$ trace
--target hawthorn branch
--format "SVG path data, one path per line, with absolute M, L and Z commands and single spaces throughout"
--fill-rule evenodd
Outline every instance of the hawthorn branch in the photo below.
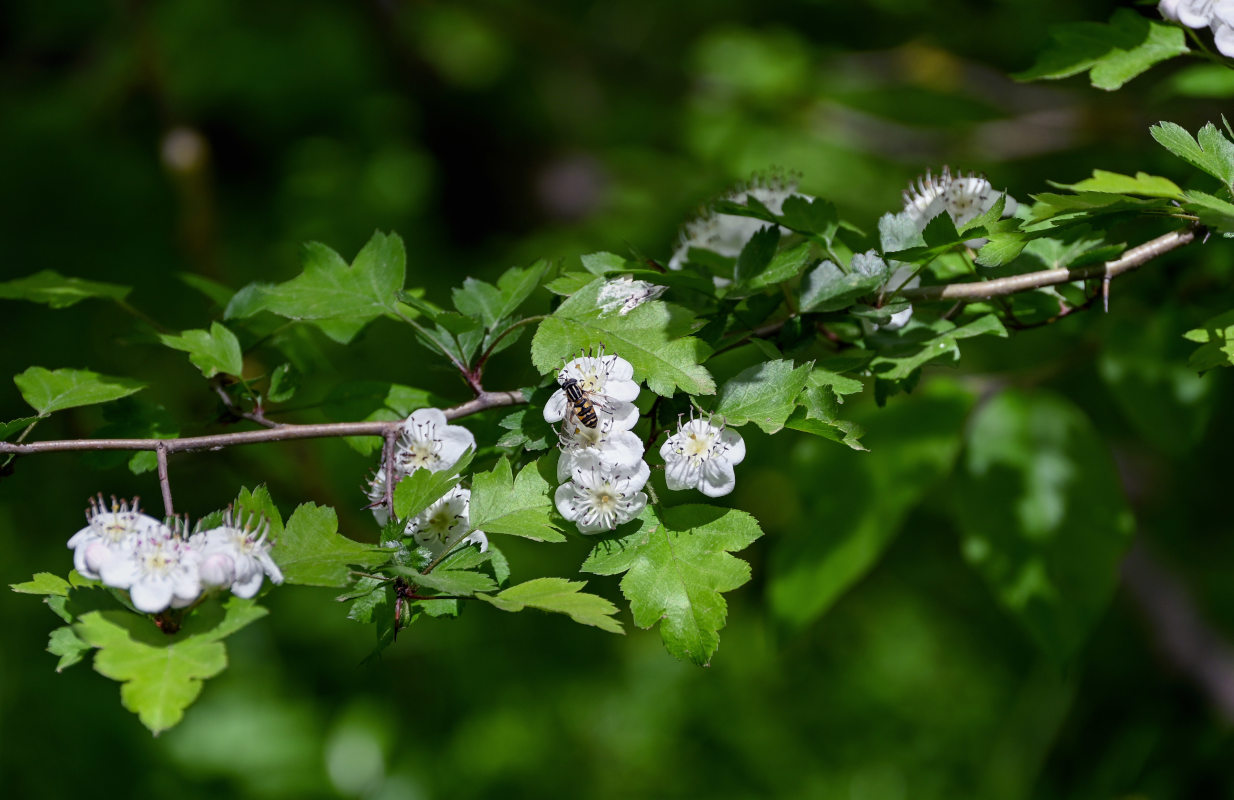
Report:
M 174 510 L 169 478 L 167 459 L 167 447 L 161 444 L 155 447 L 157 459 L 157 474 L 161 490 L 165 517 L 170 518 L 174 516 Z
M 1196 226 L 1168 233 L 1125 251 L 1120 257 L 1104 263 L 1072 268 L 1062 268 L 1032 272 L 989 281 L 956 283 L 905 289 L 898 292 L 899 296 L 911 301 L 972 300 L 990 299 L 1079 280 L 1100 279 L 1107 282 L 1113 278 L 1137 268 L 1165 253 L 1194 241 L 1200 231 Z
M 385 436 L 398 430 L 403 420 L 307 424 L 284 424 L 275 428 L 191 437 L 160 439 L 95 439 L 51 440 L 29 443 L 0 443 L 0 453 L 20 455 L 48 452 L 113 450 L 140 451 L 155 451 L 168 456 L 175 453 L 222 449 L 227 447 L 265 442 L 353 436 Z M 443 410 L 447 420 L 454 420 L 494 408 L 523 404 L 529 401 L 521 392 L 516 390 L 492 392 L 485 391 L 471 400 Z

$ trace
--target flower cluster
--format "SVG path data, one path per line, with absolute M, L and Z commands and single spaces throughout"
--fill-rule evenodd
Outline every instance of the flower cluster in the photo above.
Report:
M 906 212 L 920 230 L 924 230 L 930 220 L 946 211 L 957 226 L 962 226 L 992 208 L 1002 193 L 995 190 L 986 178 L 974 174 L 953 176 L 948 167 L 944 167 L 938 177 L 927 171 L 926 175 L 917 179 L 903 194 Z M 1004 217 L 1014 214 L 1018 203 L 1007 195 L 1004 207 Z
M 657 298 L 665 292 L 667 287 L 652 284 L 626 275 L 606 282 L 601 289 L 597 299 L 602 315 L 618 311 L 619 315 L 624 316 L 640 305 Z
M 74 567 L 86 578 L 99 580 L 107 586 L 128 591 L 134 608 L 150 614 L 193 605 L 205 592 L 222 587 L 245 599 L 255 596 L 267 575 L 274 584 L 283 582 L 281 571 L 270 555 L 271 548 L 265 520 L 237 519 L 228 511 L 221 526 L 188 535 L 185 524 L 172 527 L 139 511 L 137 500 L 106 503 L 101 496 L 90 501 L 86 526 L 69 539 L 68 547 L 74 550 Z
M 451 468 L 467 450 L 475 447 L 474 435 L 466 427 L 450 425 L 441 409 L 427 408 L 415 411 L 405 420 L 396 443 L 394 458 L 394 484 L 421 468 L 434 472 Z M 376 521 L 383 526 L 389 521 L 389 509 L 384 505 L 387 475 L 383 462 L 370 479 L 367 489 Z
M 414 411 L 403 423 L 393 456 L 394 484 L 420 469 L 436 472 L 451 468 L 466 451 L 475 447 L 474 435 L 464 427 L 449 424 L 442 409 L 427 408 Z M 488 547 L 488 539 L 484 531 L 473 531 L 468 535 L 470 490 L 457 486 L 418 515 L 407 520 L 403 535 L 435 557 L 458 545 L 477 544 L 483 553 Z M 384 463 L 379 465 L 366 490 L 377 522 L 384 526 L 389 520 L 390 510 L 385 506 L 386 472 Z
M 648 496 L 642 491 L 651 473 L 643 458 L 644 446 L 632 429 L 640 416 L 634 402 L 641 390 L 634 380 L 632 365 L 622 357 L 601 352 L 595 356 L 583 356 L 568 362 L 558 374 L 557 381 L 562 387 L 551 396 L 544 410 L 545 421 L 561 423 L 559 434 L 562 453 L 558 467 L 558 479 L 562 482 L 555 494 L 555 503 L 559 511 L 585 534 L 611 530 L 639 515 L 646 506 Z M 565 386 L 577 393 L 578 401 L 571 401 Z M 587 406 L 594 412 L 594 418 L 587 415 Z
M 1215 44 L 1219 52 L 1228 57 L 1234 57 L 1234 0 L 1160 0 L 1158 7 L 1159 13 L 1165 18 L 1194 29 L 1209 27 L 1214 35 Z
M 736 258 L 755 233 L 769 224 L 756 218 L 720 213 L 707 209 L 702 215 L 686 224 L 679 236 L 679 244 L 673 253 L 667 266 L 671 269 L 681 269 L 687 260 L 690 248 L 704 249 L 729 258 Z M 737 187 L 720 199 L 745 205 L 748 196 L 752 196 L 774 214 L 781 214 L 786 200 L 797 192 L 797 180 L 784 176 L 756 176 L 749 184 Z M 787 229 L 781 228 L 781 235 L 788 235 Z

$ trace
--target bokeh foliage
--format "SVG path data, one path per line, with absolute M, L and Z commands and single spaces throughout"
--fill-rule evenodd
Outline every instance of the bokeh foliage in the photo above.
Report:
M 754 513 L 767 535 L 749 550 L 756 581 L 732 596 L 722 648 L 706 672 L 669 659 L 649 632 L 614 638 L 546 616 L 471 607 L 459 623 L 422 621 L 376 664 L 359 666 L 372 643 L 326 595 L 295 587 L 268 597 L 272 612 L 230 640 L 231 668 L 212 684 L 181 727 L 154 741 L 115 702 L 115 685 L 82 668 L 53 674 L 46 610 L 15 594 L 0 600 L 9 654 L 0 663 L 0 774 L 14 797 L 59 797 L 69 792 L 265 797 L 709 796 L 994 797 L 1218 796 L 1231 790 L 1229 727 L 1204 693 L 1170 669 L 1131 597 L 1108 576 L 1113 605 L 1094 604 L 1095 635 L 1078 642 L 1064 616 L 1029 632 L 1011 625 L 982 579 L 981 546 L 955 518 L 1032 526 L 1062 497 L 1104 514 L 1115 465 L 1140 543 L 1184 578 L 1217 631 L 1234 627 L 1229 526 L 1224 517 L 1230 385 L 1220 370 L 1201 379 L 1183 367 L 1195 344 L 1181 338 L 1229 307 L 1229 248 L 1188 248 L 1116 284 L 1111 311 L 966 348 L 963 385 L 939 378 L 878 411 L 854 401 L 869 455 L 790 431 L 770 441 L 752 434 L 734 505 Z M 801 172 L 801 187 L 872 227 L 912 176 L 943 163 L 983 170 L 1013 194 L 1086 179 L 1093 168 L 1181 177 L 1178 165 L 1149 139 L 1148 124 L 1171 118 L 1193 131 L 1225 109 L 1234 87 L 1220 67 L 1169 65 L 1106 95 L 1082 82 L 1022 86 L 1003 76 L 1031 65 L 1054 22 L 1108 19 L 1112 2 L 626 3 L 188 3 L 11 3 L 0 15 L 0 159 L 4 279 L 46 270 L 137 287 L 130 298 L 171 331 L 208 331 L 213 284 L 280 283 L 297 273 L 300 242 L 313 239 L 352 255 L 376 229 L 397 231 L 408 244 L 408 274 L 440 300 L 468 275 L 493 281 L 505 266 L 602 250 L 667 257 L 680 220 L 732 182 L 771 165 Z M 187 359 L 163 349 L 113 303 L 87 302 L 63 311 L 7 302 L 0 375 L 43 364 L 125 375 L 136 358 L 168 379 L 112 407 L 59 414 L 40 435 L 82 435 L 125 424 L 125 404 L 158 404 L 185 435 L 219 418 L 217 402 Z M 373 538 L 359 485 L 371 462 L 336 440 L 252 447 L 176 460 L 177 501 L 194 514 L 217 508 L 242 486 L 265 480 L 286 514 L 303 500 L 337 507 L 342 530 Z M 154 496 L 154 483 L 123 468 L 125 456 L 24 458 L 0 484 L 1 584 L 69 559 L 62 545 L 94 490 Z M 302 363 L 349 381 L 407 381 L 456 401 L 468 395 L 451 372 L 424 372 L 424 351 L 391 323 L 379 319 L 347 349 L 307 331 Z M 975 448 L 962 438 L 997 423 L 1003 403 L 1043 408 L 1046 421 Z M 772 576 L 794 576 L 806 552 L 848 547 L 831 572 L 767 587 Z M 1031 478 L 1014 513 L 987 500 L 1012 465 Z M 533 556 L 570 575 L 587 553 L 578 540 Z M 531 367 L 494 359 L 489 385 L 524 385 Z M 1075 654 L 1060 665 L 1039 654 L 1032 636 L 1062 636 Z M 869 497 L 868 515 L 837 515 L 829 491 Z M 28 413 L 13 388 L 0 397 L 6 420 Z M 1066 486 L 1070 464 L 1101 486 Z M 593 578 L 588 586 L 616 598 L 616 579 Z M 987 397 L 1010 382 L 1018 393 Z

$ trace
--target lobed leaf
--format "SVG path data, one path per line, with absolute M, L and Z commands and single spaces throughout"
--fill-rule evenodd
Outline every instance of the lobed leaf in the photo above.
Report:
M 281 569 L 287 583 L 294 584 L 333 587 L 345 587 L 350 581 L 350 565 L 372 568 L 384 564 L 392 555 L 390 550 L 356 542 L 339 534 L 336 514 L 332 508 L 305 502 L 294 511 L 274 546 L 272 556 Z
M 601 315 L 596 301 L 604 280 L 597 279 L 562 303 L 553 315 L 540 323 L 532 342 L 531 352 L 533 364 L 544 374 L 558 370 L 563 358 L 604 345 L 606 352 L 619 355 L 633 364 L 635 380 L 645 381 L 652 392 L 669 397 L 679 390 L 695 395 L 715 393 L 715 385 L 711 375 L 700 363 L 711 353 L 705 343 L 689 335 L 696 327 L 694 316 L 683 308 L 656 300 L 646 302 L 625 315 Z
M 469 449 L 449 468 L 435 472 L 425 469 L 419 469 L 400 480 L 393 493 L 395 515 L 400 519 L 407 520 L 417 516 L 455 487 L 462 479 L 460 473 L 470 464 L 475 453 L 474 449 Z
M 1183 30 L 1177 26 L 1151 20 L 1129 9 L 1117 9 L 1108 23 L 1080 22 L 1054 26 L 1051 31 L 1051 41 L 1032 68 L 1012 76 L 1020 80 L 1055 79 L 1063 78 L 1088 71 L 1093 87 L 1113 91 L 1158 63 L 1188 52 Z
M 539 472 L 534 461 L 523 467 L 514 479 L 510 461 L 503 456 L 491 471 L 473 474 L 469 518 L 472 529 L 518 536 L 538 541 L 560 542 L 566 539 L 553 520 L 554 506 L 552 496 L 555 489 Z
M 31 275 L 0 283 L 0 299 L 25 300 L 48 305 L 52 309 L 67 308 L 83 300 L 91 298 L 102 298 L 123 302 L 131 291 L 131 287 L 64 276 L 53 270 L 44 270 Z
M 721 593 L 738 588 L 750 579 L 750 566 L 731 554 L 751 544 L 763 534 L 754 518 L 745 512 L 706 505 L 683 505 L 665 509 L 648 508 L 634 533 L 596 543 L 580 570 L 603 575 L 625 574 L 620 583 L 623 594 L 630 602 L 635 624 L 646 629 L 659 622 L 661 637 L 667 650 L 675 656 L 703 666 L 709 663 L 719 644 L 719 631 L 724 625 L 728 607 Z
M 618 610 L 608 599 L 580 591 L 587 584 L 581 581 L 575 582 L 556 577 L 546 577 L 528 581 L 506 589 L 495 595 L 477 595 L 478 599 L 485 601 L 504 611 L 517 612 L 529 607 L 546 611 L 565 614 L 578 623 L 595 627 L 613 633 L 624 633 L 620 622 L 612 617 Z
M 222 639 L 265 615 L 267 611 L 250 600 L 231 597 L 223 607 L 212 605 L 197 609 L 178 633 L 170 636 L 162 633 L 147 617 L 122 610 L 92 611 L 82 615 L 71 629 L 88 646 L 99 649 L 94 658 L 95 671 L 121 683 L 121 699 L 125 708 L 138 715 L 142 723 L 155 734 L 174 726 L 182 719 L 184 710 L 200 693 L 203 681 L 220 673 L 228 664 Z
M 42 417 L 63 409 L 107 402 L 128 396 L 144 388 L 146 384 L 131 379 L 108 376 L 86 370 L 66 369 L 50 370 L 35 366 L 28 369 L 14 377 L 14 381 L 23 397 Z
M 165 345 L 174 349 L 187 352 L 191 361 L 207 379 L 221 373 L 240 376 L 243 368 L 243 355 L 239 342 L 234 334 L 220 322 L 213 322 L 209 331 L 200 329 L 187 330 L 178 335 L 160 334 L 159 339 Z
M 796 398 L 805 386 L 812 369 L 812 362 L 795 368 L 792 361 L 783 359 L 760 363 L 748 368 L 724 383 L 720 390 L 715 412 L 728 424 L 738 427 L 752 421 L 766 433 L 773 434 L 781 430 L 796 404 Z

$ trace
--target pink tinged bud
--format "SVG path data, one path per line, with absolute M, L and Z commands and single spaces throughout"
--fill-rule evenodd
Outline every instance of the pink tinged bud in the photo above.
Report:
M 100 541 L 93 541 L 85 548 L 84 563 L 91 574 L 96 577 L 111 561 L 115 555 L 107 545 Z
M 200 564 L 199 573 L 202 583 L 208 586 L 223 586 L 231 584 L 235 578 L 235 564 L 231 557 L 222 553 L 216 553 L 206 557 Z

